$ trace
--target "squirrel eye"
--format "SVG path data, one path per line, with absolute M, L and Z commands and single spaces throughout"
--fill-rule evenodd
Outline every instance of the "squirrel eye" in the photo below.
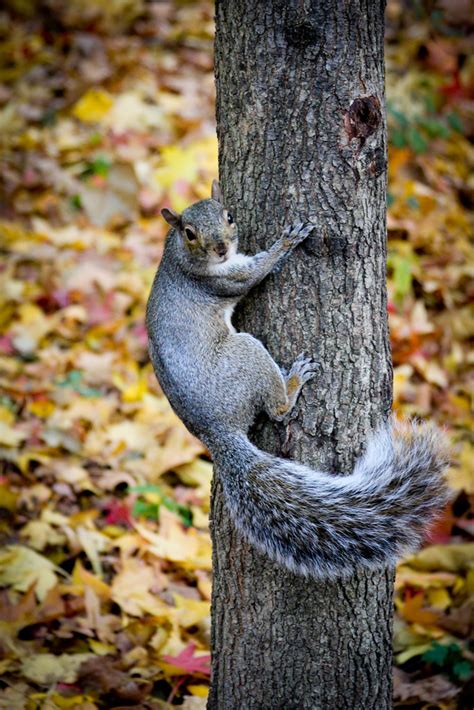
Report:
M 193 241 L 197 239 L 197 235 L 196 234 L 191 228 L 187 227 L 186 227 L 184 231 L 186 236 L 189 241 Z
M 228 225 L 233 224 L 234 220 L 232 214 L 229 212 L 228 211 L 227 218 Z

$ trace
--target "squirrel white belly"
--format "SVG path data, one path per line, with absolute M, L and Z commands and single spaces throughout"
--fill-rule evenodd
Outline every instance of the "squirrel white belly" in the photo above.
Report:
M 246 436 L 257 412 L 263 408 L 271 419 L 284 422 L 293 408 L 303 385 L 315 375 L 316 365 L 310 358 L 299 356 L 288 373 L 282 371 L 261 343 L 250 335 L 236 332 L 231 323 L 232 311 L 238 301 L 275 268 L 316 228 L 310 224 L 300 224 L 286 230 L 270 249 L 251 257 L 237 254 L 237 230 L 231 214 L 224 208 L 219 183 L 213 182 L 212 198 L 192 205 L 180 215 L 166 208 L 161 212 L 171 227 L 146 309 L 151 359 L 158 379 L 171 404 L 188 428 L 208 446 L 222 481 L 226 504 L 238 528 L 255 547 L 291 570 L 318 578 L 332 578 L 353 573 L 359 567 L 373 568 L 394 563 L 398 556 L 418 547 L 426 528 L 448 497 L 443 473 L 448 463 L 447 447 L 438 429 L 428 424 L 383 424 L 370 438 L 351 475 L 338 475 L 317 471 L 298 463 L 259 451 Z

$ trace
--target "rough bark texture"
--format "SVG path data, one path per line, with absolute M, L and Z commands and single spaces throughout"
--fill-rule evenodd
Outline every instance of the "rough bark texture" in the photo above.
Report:
M 385 141 L 383 45 L 384 2 L 377 0 L 267 0 L 218 0 L 216 48 L 217 110 L 221 178 L 227 203 L 239 223 L 242 249 L 253 253 L 269 246 L 285 225 L 307 218 L 318 225 L 317 235 L 296 251 L 279 274 L 273 275 L 242 304 L 237 325 L 261 339 L 280 365 L 288 366 L 300 351 L 313 355 L 320 364 L 320 375 L 304 389 L 296 417 L 285 430 L 259 420 L 253 438 L 263 448 L 329 470 L 349 472 L 367 436 L 391 410 L 391 364 L 386 315 L 385 268 L 385 236 L 386 148 Z M 212 508 L 214 555 L 213 641 L 213 683 L 209 703 L 211 710 L 321 709 L 382 710 L 391 707 L 391 662 L 392 570 L 359 575 L 345 583 L 318 583 L 292 575 L 249 548 L 235 531 L 224 506 L 219 481 L 215 481 Z

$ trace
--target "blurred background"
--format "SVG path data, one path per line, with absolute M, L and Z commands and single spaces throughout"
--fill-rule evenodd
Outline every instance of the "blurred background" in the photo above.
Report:
M 8 0 L 0 12 L 0 461 L 0 707 L 5 710 L 135 708 L 154 710 L 174 704 L 193 709 L 205 708 L 209 674 L 209 612 L 211 553 L 207 522 L 211 468 L 202 446 L 180 425 L 157 386 L 147 355 L 144 308 L 167 228 L 158 211 L 165 205 L 178 209 L 209 195 L 211 180 L 217 175 L 213 67 L 213 4 L 207 0 L 191 2 L 125 0 Z M 469 0 L 388 0 L 386 33 L 387 111 L 389 135 L 388 260 L 389 313 L 394 363 L 394 408 L 402 414 L 435 420 L 448 430 L 456 459 L 448 474 L 454 496 L 420 553 L 398 565 L 394 643 L 395 703 L 398 708 L 472 709 L 474 554 L 472 504 L 474 495 L 473 446 L 470 436 L 473 356 L 468 343 L 474 332 L 472 243 L 474 94 L 473 9 Z

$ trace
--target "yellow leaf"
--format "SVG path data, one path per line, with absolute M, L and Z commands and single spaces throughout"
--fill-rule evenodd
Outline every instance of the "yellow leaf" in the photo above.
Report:
M 146 131 L 151 129 L 155 131 L 159 129 L 163 132 L 169 128 L 169 122 L 164 113 L 161 103 L 158 105 L 151 104 L 135 90 L 119 94 L 115 99 L 114 104 L 106 118 L 105 124 L 117 132 L 130 130 L 139 131 Z
M 469 569 L 467 574 L 466 581 L 466 585 L 468 594 L 474 594 L 474 567 L 470 569 Z
M 122 393 L 122 397 L 124 402 L 132 402 L 141 401 L 143 397 L 147 392 L 147 383 L 145 377 L 141 377 L 137 382 L 123 389 Z
M 90 561 L 95 574 L 99 577 L 101 577 L 103 573 L 100 555 L 102 553 L 109 549 L 110 545 L 109 539 L 101 533 L 95 530 L 86 529 L 85 527 L 79 526 L 76 531 L 77 536 L 82 548 Z
M 144 424 L 128 420 L 124 420 L 109 427 L 107 431 L 107 439 L 113 443 L 123 443 L 129 450 L 145 450 L 151 446 L 156 445 L 156 439 L 153 428 Z
M 11 490 L 7 484 L 0 483 L 0 508 L 11 511 L 14 511 L 16 507 L 18 497 L 18 493 Z
M 447 572 L 421 572 L 411 568 L 407 565 L 400 565 L 397 570 L 395 588 L 398 589 L 406 585 L 425 589 L 430 588 L 439 588 L 454 585 L 457 579 L 457 575 Z
M 192 184 L 197 179 L 198 168 L 195 152 L 191 146 L 185 147 L 184 148 L 178 145 L 165 146 L 160 155 L 159 167 L 157 169 L 154 176 L 158 186 L 165 189 L 169 189 L 176 182 L 182 180 Z
M 47 464 L 51 461 L 51 457 L 45 453 L 39 451 L 35 451 L 32 447 L 31 449 L 26 451 L 16 456 L 16 463 L 22 472 L 22 473 L 26 473 L 28 470 L 31 462 L 38 462 L 43 464 Z
M 48 591 L 56 585 L 58 580 L 58 575 L 67 576 L 65 572 L 41 555 L 26 547 L 18 545 L 3 547 L 0 551 L 0 585 L 11 586 L 17 591 L 25 591 L 35 584 L 35 592 L 40 602 L 44 599 Z
M 176 468 L 176 472 L 184 484 L 196 487 L 196 491 L 204 500 L 208 500 L 210 496 L 210 493 L 213 467 L 211 463 L 197 457 L 193 462 L 182 465 Z
M 190 507 L 192 514 L 193 518 L 193 526 L 200 529 L 205 530 L 209 530 L 209 518 L 208 513 L 203 510 L 203 508 L 208 508 L 207 501 L 206 499 L 204 506 L 192 505 Z
M 38 551 L 42 551 L 49 545 L 62 545 L 66 540 L 66 536 L 61 530 L 57 530 L 53 525 L 44 518 L 44 513 L 42 513 L 41 520 L 30 520 L 20 531 L 20 535 L 30 547 Z
M 80 560 L 76 560 L 76 561 L 72 575 L 72 581 L 74 585 L 77 585 L 83 592 L 85 587 L 91 587 L 97 595 L 102 599 L 109 599 L 111 595 L 111 587 L 96 576 L 84 568 Z
M 0 444 L 5 446 L 14 447 L 18 446 L 19 444 L 27 438 L 27 436 L 24 432 L 16 430 L 8 424 L 7 425 L 4 421 L 0 421 Z
M 48 692 L 47 694 L 42 693 L 33 694 L 29 697 L 35 700 L 44 701 L 40 706 L 35 704 L 34 709 L 41 707 L 41 710 L 57 710 L 61 709 L 82 710 L 97 710 L 97 706 L 93 701 L 92 696 L 84 695 L 63 696 L 58 693 L 54 693 Z M 29 708 L 26 710 L 33 710 Z
M 15 419 L 15 417 L 12 411 L 6 407 L 2 406 L 0 406 L 0 422 L 2 422 L 6 424 L 6 425 L 10 425 L 14 423 Z
M 162 508 L 160 512 L 160 534 L 156 534 L 143 525 L 135 522 L 135 527 L 142 537 L 150 543 L 149 552 L 161 558 L 179 562 L 187 569 L 211 569 L 211 547 L 208 535 L 199 532 L 192 528 L 184 530 L 180 521 L 174 514 Z
M 415 656 L 419 656 L 426 652 L 431 646 L 431 643 L 419 645 L 409 647 L 404 651 L 396 655 L 397 664 L 401 665 Z
M 28 411 L 34 415 L 44 419 L 50 416 L 55 410 L 55 404 L 48 400 L 34 400 L 36 401 L 29 402 L 27 407 Z
M 186 628 L 197 624 L 210 616 L 210 606 L 209 602 L 187 598 L 177 594 L 173 594 L 173 598 L 176 606 L 179 611 L 178 619 L 181 625 Z
M 13 658 L 8 658 L 0 660 L 0 676 L 7 672 L 14 662 Z
M 429 571 L 445 570 L 451 572 L 458 572 L 466 568 L 474 566 L 474 543 L 465 543 L 461 544 L 435 545 L 426 548 L 410 559 L 409 564 L 415 568 L 422 570 Z
M 192 684 L 194 685 L 189 685 L 187 686 L 188 690 L 192 693 L 192 695 L 203 698 L 207 698 L 209 691 L 209 687 L 205 685 L 199 684 L 200 685 L 196 685 Z
M 134 558 L 125 558 L 122 564 L 122 569 L 114 578 L 112 584 L 112 598 L 128 615 L 141 617 L 145 613 L 161 618 L 172 620 L 176 617 L 176 610 L 169 606 L 156 595 L 151 593 L 150 589 L 157 586 L 157 578 L 153 569 L 142 560 Z
M 446 371 L 439 366 L 435 361 L 426 359 L 421 355 L 415 354 L 411 357 L 411 361 L 420 374 L 423 376 L 426 381 L 437 385 L 442 388 L 448 387 L 448 380 Z
M 95 658 L 95 654 L 91 653 L 66 654 L 56 655 L 46 653 L 32 655 L 26 658 L 22 663 L 22 672 L 25 677 L 34 682 L 44 685 L 51 686 L 58 682 L 73 684 L 77 679 L 80 666 L 86 661 L 90 659 Z
M 210 601 L 212 594 L 212 583 L 210 578 L 208 574 L 201 570 L 196 570 L 195 574 L 197 579 L 197 587 L 200 593 L 206 600 Z
M 98 122 L 107 114 L 113 105 L 113 99 L 111 95 L 102 89 L 90 88 L 75 105 L 72 110 L 72 115 L 83 122 L 89 122 L 93 123 Z
M 449 594 L 446 589 L 433 589 L 428 591 L 427 595 L 428 601 L 431 607 L 437 609 L 444 610 L 450 606 L 452 602 L 451 598 Z
M 464 442 L 459 458 L 459 462 L 460 466 L 450 468 L 447 474 L 447 478 L 450 485 L 456 490 L 463 490 L 469 495 L 474 494 L 474 468 L 473 464 L 474 460 L 474 446 L 468 442 Z
M 154 186 L 162 191 L 166 190 L 169 194 L 174 208 L 181 212 L 189 203 L 190 195 L 186 189 L 188 185 L 192 185 L 196 183 L 200 174 L 204 173 L 214 177 L 217 173 L 217 142 L 215 136 L 209 136 L 184 147 L 174 145 L 165 147 L 161 152 L 159 165 L 154 174 Z M 208 197 L 209 192 L 205 192 Z
M 114 655 L 116 651 L 116 647 L 111 644 L 107 644 L 93 639 L 88 639 L 89 646 L 94 653 L 95 654 L 101 656 Z

